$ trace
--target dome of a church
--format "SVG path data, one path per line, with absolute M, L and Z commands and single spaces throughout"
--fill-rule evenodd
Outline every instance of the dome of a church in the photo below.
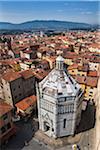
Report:
M 63 57 L 59 55 L 56 59 L 56 61 L 64 61 L 64 58 Z
M 40 84 L 41 88 L 43 89 L 43 93 L 47 93 L 49 95 L 54 97 L 54 96 L 58 98 L 61 97 L 72 96 L 76 96 L 80 90 L 80 85 L 67 73 L 68 72 L 63 69 L 65 68 L 61 69 L 63 67 L 64 58 L 62 56 L 58 56 L 56 60 L 56 68 L 52 70 L 49 74 Z M 59 63 L 59 67 L 58 65 Z M 60 67 L 61 65 L 61 68 Z

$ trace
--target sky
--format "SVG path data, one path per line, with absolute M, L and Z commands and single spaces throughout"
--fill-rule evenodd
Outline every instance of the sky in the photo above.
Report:
M 78 1 L 72 0 L 68 1 L 54 0 L 56 1 L 50 0 L 52 1 L 42 0 L 37 1 L 31 0 L 26 0 L 28 1 L 23 0 L 19 1 L 20 0 L 14 1 L 9 0 L 7 1 L 3 0 L 1 1 L 0 2 L 0 22 L 7 22 L 16 23 L 20 23 L 28 21 L 37 20 L 59 20 L 66 21 L 81 22 L 85 23 L 96 24 L 100 23 L 99 21 L 100 15 L 99 2 L 94 0 L 95 1 L 90 0 L 86 1 L 87 0 L 76 0 Z

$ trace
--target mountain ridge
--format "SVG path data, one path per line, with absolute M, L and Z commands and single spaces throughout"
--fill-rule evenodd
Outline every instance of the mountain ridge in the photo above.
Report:
M 16 24 L 18 23 L 3 22 L 0 22 L 0 27 L 1 31 L 3 29 L 12 30 L 21 29 L 19 30 L 28 29 L 70 29 L 77 28 L 75 29 L 81 28 L 85 28 L 83 29 L 90 28 L 93 26 L 90 24 L 86 23 L 82 23 L 67 21 L 51 20 L 34 20 L 32 21 L 28 21 L 21 23 Z

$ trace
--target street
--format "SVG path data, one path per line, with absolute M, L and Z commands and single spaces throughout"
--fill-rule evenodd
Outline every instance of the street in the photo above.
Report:
M 2 146 L 2 150 L 20 150 L 24 147 L 25 143 L 25 141 L 29 141 L 31 140 L 33 135 L 34 135 L 34 133 L 38 128 L 38 124 L 37 122 L 32 120 L 31 118 L 30 120 L 29 120 L 26 122 L 25 122 L 22 120 L 18 122 L 16 122 L 17 130 L 16 135 L 14 136 L 10 139 L 9 140 L 7 144 Z
M 77 130 L 77 133 L 82 132 L 82 136 L 81 139 L 78 144 L 81 149 L 82 150 L 94 150 L 93 145 L 94 145 L 95 133 L 95 107 L 93 105 L 89 104 L 88 105 L 86 111 L 85 110 L 82 114 L 82 118 L 79 126 Z
M 79 146 L 80 150 L 94 150 L 93 148 L 93 144 L 95 143 L 93 143 L 95 136 L 95 127 L 94 129 L 95 121 L 95 107 L 89 104 L 88 105 L 86 111 L 83 111 L 82 113 L 82 117 L 79 127 L 77 129 L 76 133 L 80 133 L 81 131 L 82 135 L 80 141 L 77 143 L 75 143 Z M 47 147 L 49 146 L 43 144 L 43 143 L 38 142 L 34 139 L 33 138 L 29 144 L 29 146 L 23 148 L 23 150 L 33 150 L 33 148 L 34 146 L 34 149 L 39 150 L 53 150 L 53 148 Z M 66 146 L 59 148 L 56 149 L 58 150 L 72 150 L 72 145 L 66 145 Z
M 33 120 L 32 118 L 26 122 L 22 121 L 16 122 L 16 126 L 18 127 L 17 131 L 16 136 L 13 136 L 6 145 L 2 147 L 2 150 L 53 150 L 53 148 L 51 148 L 48 146 L 44 144 L 39 142 L 34 139 L 34 134 L 38 129 L 38 124 L 37 120 Z M 94 126 L 95 122 L 95 110 L 93 106 L 92 105 L 88 105 L 87 110 L 84 112 L 82 112 L 82 118 L 79 126 L 76 131 L 76 134 L 81 132 L 82 134 L 81 138 L 78 144 L 80 148 L 80 150 L 94 150 L 93 148 L 94 134 L 95 130 Z M 61 148 L 57 148 L 57 150 L 72 150 L 72 145 L 68 145 Z M 29 142 L 27 146 L 25 146 L 25 141 Z

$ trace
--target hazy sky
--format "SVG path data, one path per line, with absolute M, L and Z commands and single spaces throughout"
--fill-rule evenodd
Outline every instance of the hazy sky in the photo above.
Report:
M 19 23 L 27 21 L 38 20 L 60 20 L 77 22 L 93 23 L 91 24 L 97 23 L 99 22 L 100 14 L 99 6 L 99 2 L 97 1 L 85 1 L 87 0 L 81 1 L 83 0 L 77 1 L 73 0 L 67 1 L 59 1 L 61 0 L 55 1 L 57 0 L 53 1 L 54 0 L 49 1 L 45 0 L 45 1 L 40 0 L 40 1 L 28 1 L 23 0 L 19 1 L 20 0 L 14 1 L 7 1 L 4 0 L 0 1 L 0 21 L 6 22 Z

